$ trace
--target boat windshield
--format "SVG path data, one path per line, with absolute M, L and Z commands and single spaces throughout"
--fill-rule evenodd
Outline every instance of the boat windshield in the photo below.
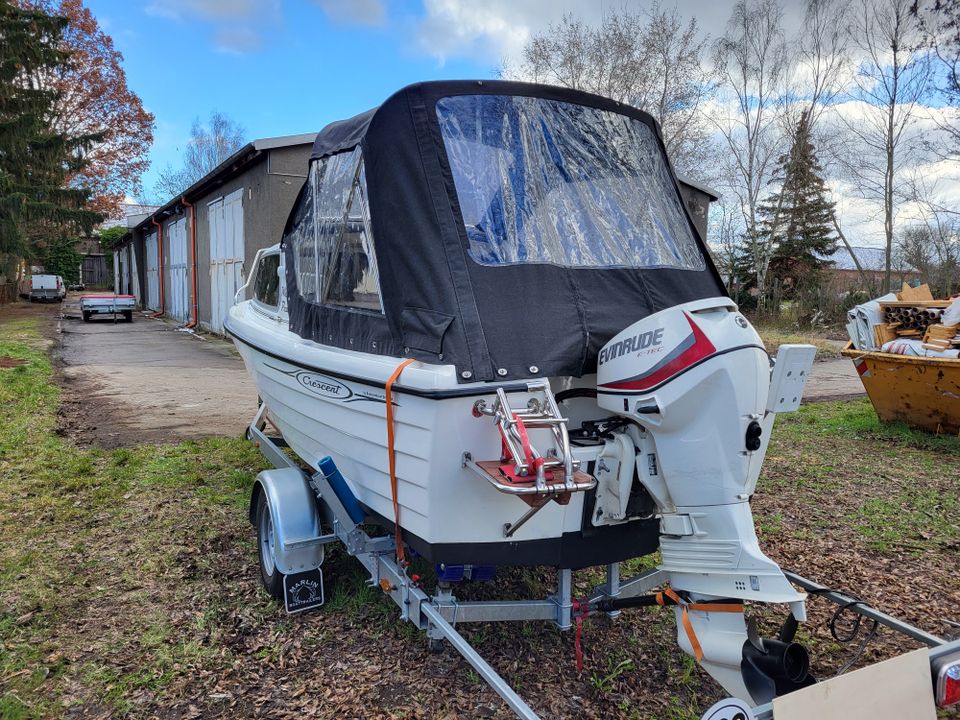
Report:
M 586 106 L 531 97 L 486 95 L 445 96 L 435 106 L 473 260 L 484 265 L 546 263 L 569 267 L 661 267 L 702 270 L 706 267 L 657 138 L 647 124 L 624 115 Z

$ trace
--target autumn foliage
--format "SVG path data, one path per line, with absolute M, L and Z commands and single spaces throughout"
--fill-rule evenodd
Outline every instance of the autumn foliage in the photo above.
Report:
M 141 176 L 149 167 L 148 152 L 153 141 L 154 116 L 144 109 L 140 98 L 128 86 L 120 52 L 115 49 L 112 38 L 103 32 L 93 14 L 78 0 L 19 0 L 19 6 L 38 8 L 50 14 L 65 17 L 68 22 L 62 36 L 63 49 L 70 53 L 70 62 L 56 71 L 49 81 L 51 89 L 58 93 L 53 108 L 52 124 L 55 130 L 69 137 L 96 135 L 103 139 L 90 146 L 81 169 L 69 181 L 91 191 L 90 208 L 110 217 L 122 217 L 121 204 L 127 195 L 135 196 L 141 192 Z

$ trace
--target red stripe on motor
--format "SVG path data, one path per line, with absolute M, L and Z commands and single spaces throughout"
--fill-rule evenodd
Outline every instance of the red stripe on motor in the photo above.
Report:
M 605 384 L 600 387 L 610 389 L 637 390 L 645 390 L 655 386 L 675 375 L 697 362 L 708 357 L 716 352 L 716 348 L 702 331 L 685 312 L 684 315 L 691 327 L 695 341 L 690 348 L 655 372 L 636 380 Z

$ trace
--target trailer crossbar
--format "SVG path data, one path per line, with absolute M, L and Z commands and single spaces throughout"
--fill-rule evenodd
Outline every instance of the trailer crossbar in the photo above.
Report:
M 874 620 L 883 625 L 912 638 L 931 647 L 942 645 L 949 641 L 926 632 L 906 622 L 876 609 L 857 598 L 836 590 L 831 589 L 788 570 L 783 570 L 784 574 L 790 581 L 811 593 L 824 598 L 838 605 L 846 606 L 849 611 Z

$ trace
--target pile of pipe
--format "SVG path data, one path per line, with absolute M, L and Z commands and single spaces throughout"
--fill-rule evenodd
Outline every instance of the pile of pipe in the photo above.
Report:
M 900 330 L 915 329 L 921 336 L 930 325 L 939 323 L 943 310 L 936 308 L 908 307 L 888 307 L 885 311 L 885 321 L 889 324 L 898 324 Z

